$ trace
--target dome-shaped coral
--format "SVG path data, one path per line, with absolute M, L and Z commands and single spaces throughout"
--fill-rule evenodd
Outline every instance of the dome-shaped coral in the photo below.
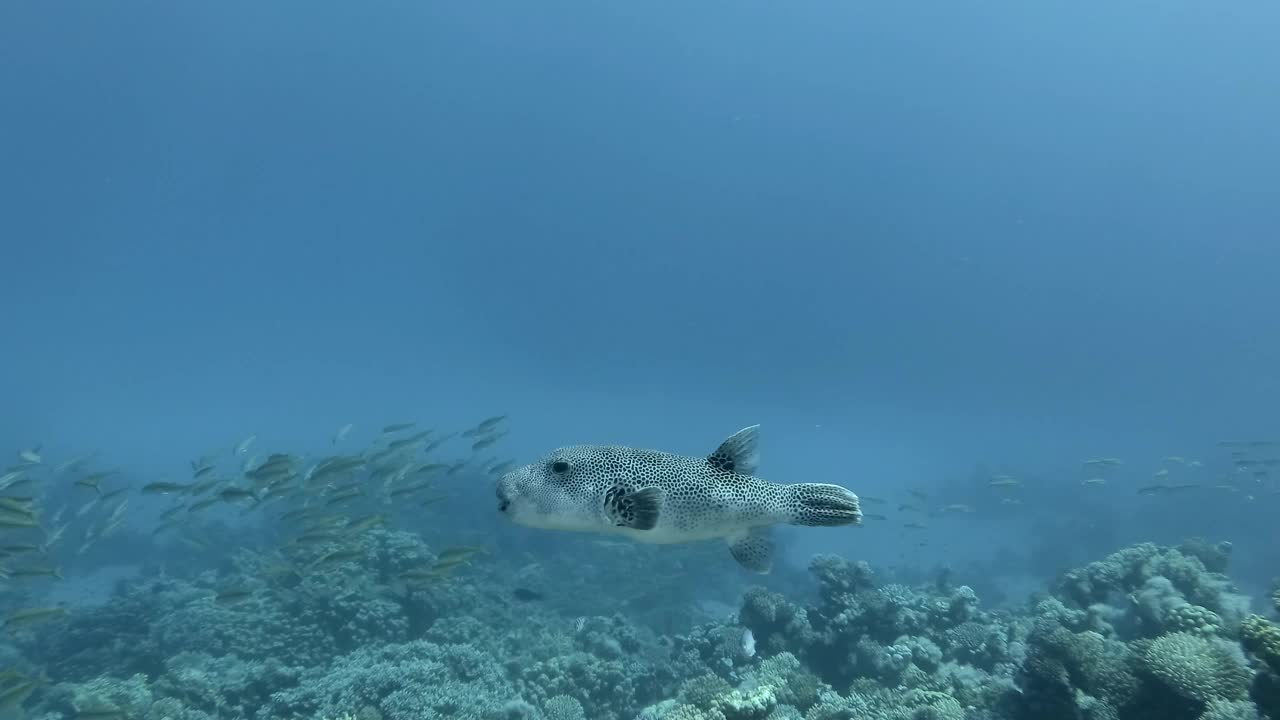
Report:
M 1203 702 L 1215 699 L 1238 700 L 1245 698 L 1252 675 L 1238 646 L 1192 633 L 1181 632 L 1164 635 L 1146 644 L 1138 655 L 1141 667 L 1183 698 Z

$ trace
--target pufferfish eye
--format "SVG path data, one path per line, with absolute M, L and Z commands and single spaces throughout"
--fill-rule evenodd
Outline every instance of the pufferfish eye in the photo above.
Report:
M 556 460 L 550 464 L 550 468 L 553 473 L 560 474 L 566 473 L 571 468 L 568 462 L 561 460 Z

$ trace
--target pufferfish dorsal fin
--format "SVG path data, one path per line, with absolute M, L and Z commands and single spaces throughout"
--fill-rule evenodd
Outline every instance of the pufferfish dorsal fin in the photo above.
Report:
M 707 462 L 715 469 L 745 475 L 755 475 L 759 461 L 759 424 L 741 429 L 721 443 L 717 449 L 707 457 Z
M 664 495 L 659 487 L 648 487 L 636 490 L 616 485 L 605 492 L 605 513 L 616 526 L 639 530 L 652 530 L 657 524 Z

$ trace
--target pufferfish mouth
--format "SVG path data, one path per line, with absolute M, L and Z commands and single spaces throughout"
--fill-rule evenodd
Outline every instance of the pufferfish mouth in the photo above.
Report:
M 510 501 L 506 496 L 500 484 L 496 489 L 496 493 L 498 501 L 498 508 L 499 512 L 505 513 L 510 506 Z

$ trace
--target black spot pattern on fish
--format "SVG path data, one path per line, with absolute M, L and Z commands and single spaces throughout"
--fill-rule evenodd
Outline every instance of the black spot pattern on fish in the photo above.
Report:
M 621 486 L 615 486 L 607 490 L 604 499 L 607 513 L 614 519 L 614 523 L 619 526 L 631 526 L 634 521 L 634 504 L 629 498 L 627 490 Z
M 593 494 L 601 502 L 604 514 L 614 526 L 639 529 L 636 503 L 639 491 L 654 487 L 661 492 L 647 496 L 660 502 L 659 514 L 664 524 L 679 530 L 693 530 L 710 518 L 719 518 L 729 515 L 748 522 L 774 514 L 784 506 L 778 486 L 751 476 L 734 473 L 734 459 L 721 452 L 706 458 L 689 457 L 621 446 L 575 446 L 563 448 L 544 460 L 542 477 L 557 488 L 587 502 Z
M 729 473 L 734 473 L 736 468 L 736 464 L 733 458 L 722 452 L 718 451 L 708 456 L 707 461 L 713 470 L 721 471 Z
M 856 496 L 844 488 L 810 484 L 783 486 L 753 475 L 758 459 L 754 451 L 754 437 L 742 435 L 755 429 L 748 428 L 726 441 L 708 456 L 694 457 L 616 445 L 580 445 L 559 448 L 533 464 L 511 472 L 498 483 L 499 508 L 505 512 L 511 507 L 517 522 L 522 513 L 535 526 L 541 518 L 565 518 L 560 527 L 567 529 L 615 528 L 631 533 L 631 537 L 665 543 L 735 535 L 746 529 L 769 524 L 826 525 L 857 524 L 861 519 Z

